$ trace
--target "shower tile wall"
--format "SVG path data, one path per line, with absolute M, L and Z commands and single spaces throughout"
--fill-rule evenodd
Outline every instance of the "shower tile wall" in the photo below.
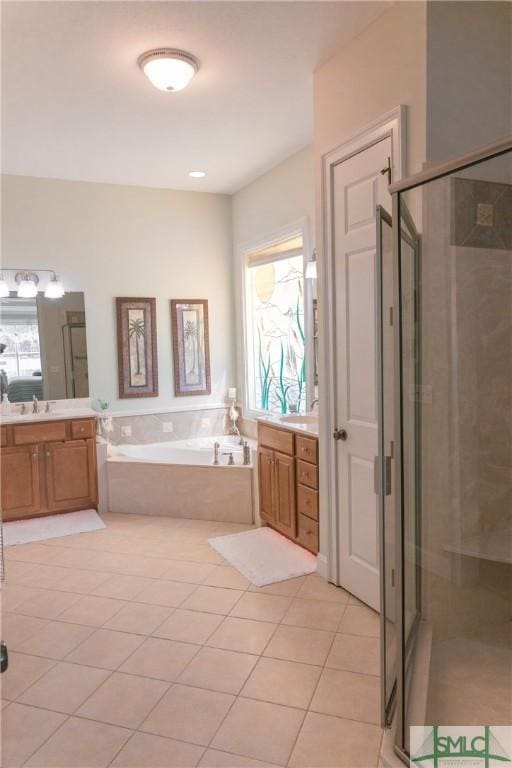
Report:
M 211 436 L 223 434 L 227 431 L 227 410 L 218 408 L 201 410 L 125 416 L 112 416 L 112 431 L 108 431 L 108 439 L 113 444 L 142 444 L 173 441 L 196 437 Z

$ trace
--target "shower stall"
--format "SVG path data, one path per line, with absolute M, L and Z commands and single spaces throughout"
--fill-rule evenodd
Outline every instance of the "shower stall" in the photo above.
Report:
M 395 728 L 395 751 L 406 761 L 410 755 L 410 726 L 506 726 L 512 722 L 512 143 L 510 139 L 392 185 L 393 211 L 378 210 L 377 286 L 379 307 L 380 403 L 380 451 L 377 476 L 380 502 L 381 582 L 382 720 Z

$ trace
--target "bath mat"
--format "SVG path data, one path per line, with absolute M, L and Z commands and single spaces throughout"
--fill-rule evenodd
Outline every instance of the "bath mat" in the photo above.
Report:
M 82 511 L 9 522 L 3 524 L 3 537 L 4 545 L 8 546 L 27 543 L 102 529 L 106 527 L 94 508 Z
M 260 587 L 315 572 L 317 568 L 317 560 L 315 556 L 278 533 L 269 527 L 262 527 L 257 529 L 209 539 L 209 544 L 254 585 Z

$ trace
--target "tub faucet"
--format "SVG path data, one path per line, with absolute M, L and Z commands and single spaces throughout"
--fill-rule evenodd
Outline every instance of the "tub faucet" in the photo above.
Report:
M 212 464 L 216 466 L 219 465 L 219 452 L 220 446 L 219 442 L 215 442 L 214 445 L 214 456 Z
M 236 465 L 235 464 L 233 453 L 228 451 L 229 452 L 223 452 L 223 455 L 228 455 L 228 460 L 227 464 L 230 466 Z

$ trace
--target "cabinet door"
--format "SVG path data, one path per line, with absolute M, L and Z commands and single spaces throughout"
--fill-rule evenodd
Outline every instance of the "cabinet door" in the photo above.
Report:
M 259 487 L 260 505 L 260 515 L 267 521 L 274 522 L 275 518 L 274 510 L 273 491 L 274 459 L 274 451 L 260 446 L 258 453 Z
M 295 478 L 295 458 L 276 452 L 274 452 L 274 499 L 275 521 L 276 527 L 288 536 L 295 538 L 296 534 Z
M 52 511 L 70 511 L 97 505 L 96 473 L 95 460 L 95 444 L 93 439 L 86 439 L 46 444 L 44 448 L 46 456 L 46 470 L 48 509 Z
M 33 445 L 24 445 L 26 446 L 3 448 L 1 454 L 1 497 L 3 520 L 9 520 L 36 515 L 40 510 L 40 487 L 39 456 L 38 447 Z

